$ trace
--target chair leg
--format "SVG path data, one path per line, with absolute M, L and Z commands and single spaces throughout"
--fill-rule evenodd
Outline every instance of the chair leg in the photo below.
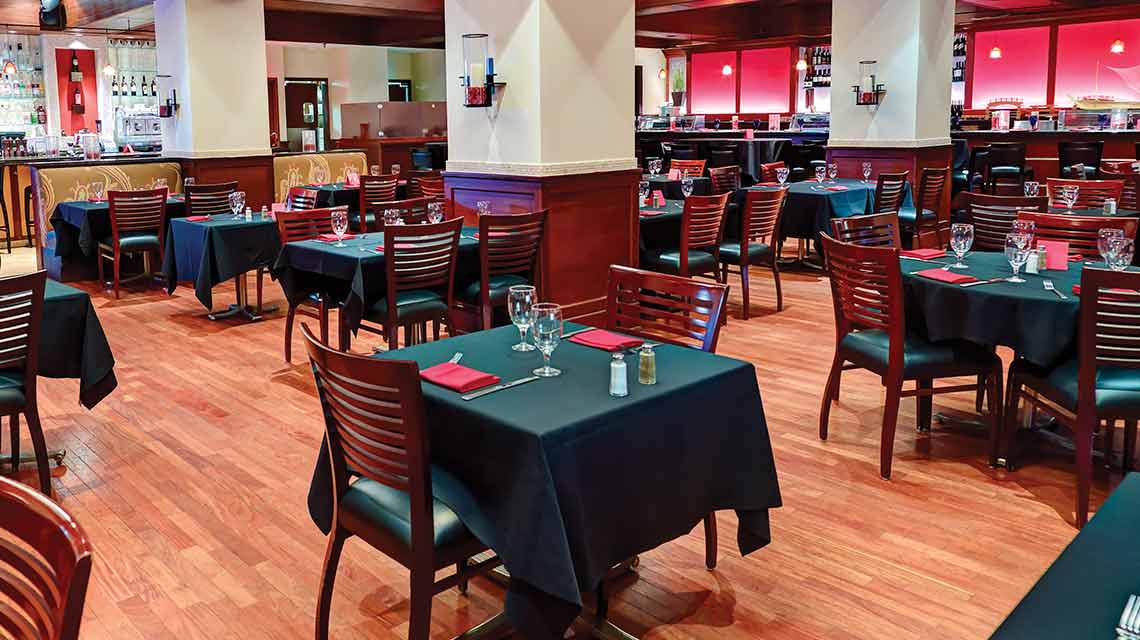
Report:
M 834 356 L 832 366 L 827 381 L 821 406 L 820 415 L 819 436 L 821 440 L 826 440 L 828 435 L 828 423 L 831 404 L 834 399 L 837 398 L 843 361 L 837 352 Z
M 715 512 L 710 512 L 704 519 L 705 541 L 705 560 L 707 569 L 712 570 L 716 568 L 718 543 L 717 532 L 717 525 Z
M 293 330 L 297 307 L 296 305 L 291 303 L 288 308 L 285 328 L 284 349 L 286 362 L 291 364 L 291 357 Z
M 977 388 L 975 400 L 975 411 L 980 414 L 983 412 L 983 408 L 986 392 L 985 376 L 981 375 L 977 375 Z M 990 404 L 991 410 L 993 407 L 992 400 Z
M 343 312 L 338 315 L 338 347 L 340 351 L 345 352 L 349 351 L 351 344 L 351 332 L 348 328 L 344 313 Z
M 932 396 L 916 396 L 916 406 L 917 430 L 921 432 L 929 432 L 932 428 Z M 928 379 L 926 380 L 919 380 L 917 383 L 917 389 L 933 389 L 933 381 Z
M 1083 425 L 1077 424 L 1076 445 L 1078 488 L 1076 503 L 1076 526 L 1081 529 L 1088 521 L 1092 464 L 1092 447 L 1093 429 L 1088 429 Z
M 113 272 L 113 292 L 116 300 L 120 299 L 120 265 L 121 261 L 119 259 L 115 259 L 112 264 Z
M 1003 406 L 1002 397 L 1002 365 L 1000 361 L 995 364 L 993 371 L 988 377 L 989 391 L 991 400 L 990 421 L 990 467 L 997 467 L 1003 424 L 1002 413 L 999 409 Z
M 390 332 L 386 328 L 388 348 L 390 350 L 395 350 L 399 348 L 399 342 L 398 338 L 399 330 L 399 325 L 393 324 L 390 325 Z M 407 329 L 405 329 L 405 336 L 407 340 Z
M 319 591 L 317 607 L 315 636 L 317 640 L 328 640 L 330 606 L 337 569 L 344 543 L 349 535 L 339 528 L 330 534 L 323 567 Z
M 51 496 L 50 470 L 45 439 L 39 419 L 37 407 L 30 407 L 24 412 L 28 425 L 28 429 L 32 442 L 35 455 L 40 486 L 42 493 L 47 496 Z
M 411 574 L 410 609 L 408 640 L 429 640 L 430 634 L 430 618 L 433 594 L 433 586 L 434 574 L 430 570 L 422 571 L 413 570 Z
M 100 290 L 104 289 L 106 285 L 104 262 L 105 257 L 101 249 L 97 249 L 97 265 Z
M 25 188 L 24 197 L 24 210 L 26 238 L 28 247 L 34 247 L 34 240 L 33 229 L 34 225 L 32 207 L 33 196 L 31 186 Z
M 11 470 L 13 474 L 17 473 L 19 465 L 20 451 L 20 431 L 19 412 L 9 416 L 11 441 Z
M 1125 420 L 1125 426 L 1123 448 L 1122 473 L 1126 474 L 1132 471 L 1138 422 L 1137 420 Z
M 1114 439 L 1116 427 L 1116 420 L 1104 420 L 1104 442 L 1103 446 L 1104 456 L 1104 468 L 1110 472 L 1112 468 L 1112 462 L 1114 451 Z
M 319 326 L 322 343 L 327 344 L 329 343 L 329 319 L 330 311 L 328 302 L 323 296 L 319 303 Z
M 481 330 L 487 330 L 492 328 L 493 316 L 493 310 L 490 304 L 481 305 Z
M 774 260 L 772 266 L 773 275 L 775 284 L 775 288 L 777 300 L 777 310 L 778 312 L 782 311 L 783 306 L 782 301 L 782 294 L 780 273 L 778 263 L 778 261 Z
M 746 264 L 741 266 L 741 279 L 743 310 L 743 318 L 747 321 L 750 317 L 750 299 L 749 276 L 749 268 Z M 727 276 L 725 280 L 727 283 Z
M 460 593 L 466 595 L 468 591 L 469 580 L 465 579 L 461 579 L 458 584 L 457 587 Z M 456 569 L 457 575 L 461 574 L 466 569 L 467 563 L 471 559 L 468 558 L 456 563 Z
M 256 272 L 256 312 L 259 316 L 262 312 L 263 306 L 263 290 L 265 269 L 259 268 Z
M 437 319 L 432 321 L 432 329 L 433 341 L 440 341 L 440 331 L 441 323 L 439 319 Z
M 1010 376 L 1007 384 L 1004 409 L 1002 413 L 1002 446 L 1005 459 L 1005 467 L 1007 471 L 1013 471 L 1015 467 L 1015 453 L 1018 428 L 1018 409 L 1021 396 L 1021 385 L 1016 376 Z
M 881 439 L 880 464 L 881 468 L 880 473 L 882 478 L 890 480 L 893 454 L 893 442 L 897 423 L 898 411 L 902 386 L 902 378 L 887 379 L 887 390 L 883 416 Z

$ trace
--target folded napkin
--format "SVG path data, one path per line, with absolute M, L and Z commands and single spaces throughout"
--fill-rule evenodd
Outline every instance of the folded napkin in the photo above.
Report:
M 945 271 L 940 268 L 933 268 L 915 272 L 915 275 L 938 281 L 954 284 L 962 284 L 976 281 L 976 278 L 967 274 L 960 273 L 956 273 L 952 271 Z
M 190 222 L 203 222 L 208 221 L 211 219 L 209 215 L 198 215 L 196 216 L 188 216 L 183 219 Z
M 900 256 L 922 259 L 926 260 L 943 257 L 947 255 L 945 250 L 925 248 L 927 249 L 916 249 L 900 251 Z
M 637 347 L 643 344 L 643 340 L 620 335 L 599 329 L 594 329 L 570 337 L 571 342 L 586 346 L 614 352 Z
M 1068 256 L 1068 261 L 1071 262 L 1079 262 L 1084 260 L 1085 258 L 1082 256 L 1077 254 L 1073 254 Z
M 336 242 L 339 240 L 335 234 L 327 233 L 318 235 L 317 239 L 322 242 Z M 355 238 L 355 234 L 346 234 L 343 236 L 343 240 L 349 240 Z
M 667 213 L 667 211 L 663 210 L 655 210 L 650 209 L 650 210 L 640 210 L 640 216 L 645 217 L 652 217 Z
M 1110 288 L 1105 291 L 1110 295 L 1106 297 L 1112 298 L 1111 294 L 1134 294 L 1139 293 L 1135 290 L 1116 288 Z M 1072 287 L 1072 293 L 1076 295 L 1081 295 L 1081 284 L 1074 284 Z M 1130 299 L 1134 299 L 1129 295 L 1123 297 L 1127 297 Z
M 755 187 L 779 187 L 781 183 L 777 182 L 759 182 L 753 185 Z
M 847 186 L 841 185 L 832 186 L 826 187 L 826 190 L 838 192 L 845 191 L 849 189 Z
M 446 362 L 421 370 L 420 375 L 424 380 L 460 393 L 464 393 L 501 382 L 501 377 L 486 373 L 455 363 Z

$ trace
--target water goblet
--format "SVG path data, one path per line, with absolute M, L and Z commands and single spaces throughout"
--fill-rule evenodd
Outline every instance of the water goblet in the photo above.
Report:
M 690 197 L 693 193 L 694 189 L 694 179 L 690 176 L 684 176 L 681 180 L 681 190 L 684 197 L 686 198 Z
M 476 208 L 479 215 L 489 214 L 491 211 L 491 202 L 486 200 L 476 201 Z
M 776 169 L 776 176 L 778 181 L 781 188 L 785 187 L 785 184 L 790 174 L 790 170 L 786 167 L 780 167 Z
M 392 164 L 390 170 L 390 174 L 397 176 L 401 173 L 401 165 L 397 163 L 398 164 Z
M 1079 187 L 1075 185 L 1063 185 L 1059 187 L 1059 194 L 1062 201 L 1066 206 L 1067 212 L 1072 212 L 1073 207 L 1077 200 L 1079 195 Z
M 1005 244 L 1005 256 L 1011 267 L 1012 275 L 1007 281 L 1013 283 L 1022 283 L 1026 281 L 1018 276 L 1021 266 L 1028 260 L 1028 249 L 1026 245 L 1027 241 L 1023 234 L 1015 233 L 1010 233 L 1006 235 Z
M 193 177 L 186 177 L 183 181 L 184 192 L 188 187 L 192 186 L 196 184 L 196 179 Z
M 872 162 L 863 162 L 862 167 L 863 181 L 866 183 L 870 181 L 870 177 L 872 173 Z
M 828 166 L 828 178 L 831 183 L 835 183 L 838 177 L 838 163 L 830 163 Z
M 639 194 L 640 198 L 639 203 L 641 204 L 645 204 L 649 196 L 650 192 L 650 183 L 646 180 L 642 180 L 639 184 Z
M 823 182 L 826 178 L 827 168 L 822 166 L 815 167 L 814 175 L 817 185 L 812 188 L 815 190 L 821 190 Z
M 964 223 L 955 223 L 951 225 L 951 233 L 950 246 L 957 259 L 951 268 L 958 269 L 965 269 L 969 267 L 963 262 L 964 256 L 971 250 L 974 237 L 974 228 L 972 224 Z
M 429 223 L 434 224 L 442 222 L 444 218 L 443 205 L 441 202 L 432 202 L 428 203 L 428 214 L 427 218 Z
M 1117 228 L 1102 228 L 1098 230 L 1098 240 L 1097 245 L 1098 251 L 1105 263 L 1106 268 L 1110 266 L 1109 261 L 1109 255 L 1110 251 L 1109 240 L 1114 237 L 1124 237 L 1123 229 Z
M 337 240 L 334 246 L 339 247 L 345 247 L 343 240 L 348 228 L 348 218 L 347 209 L 343 207 L 337 207 L 332 210 L 331 215 L 331 219 L 333 230 Z
M 533 370 L 534 375 L 542 377 L 554 377 L 560 375 L 561 371 L 550 366 L 550 359 L 551 355 L 561 340 L 563 323 L 561 305 L 550 303 L 539 303 L 532 306 L 533 324 L 531 330 L 535 340 L 535 344 L 543 356 L 543 367 Z
M 1132 239 L 1124 236 L 1112 237 L 1108 240 L 1109 257 L 1108 262 L 1109 267 L 1114 271 L 1124 271 L 1132 264 L 1134 253 L 1134 243 Z
M 1025 238 L 1026 248 L 1030 249 L 1034 248 L 1036 228 L 1034 220 L 1019 220 L 1012 221 L 1011 228 L 1011 232 L 1021 235 Z
M 649 171 L 652 176 L 658 176 L 661 172 L 663 165 L 662 159 L 658 158 L 654 158 L 649 161 Z
M 404 224 L 400 209 L 392 209 L 386 209 L 383 214 L 384 226 L 396 226 Z
M 91 184 L 93 196 L 96 201 L 102 202 L 104 199 L 105 187 L 105 183 L 101 181 L 98 181 Z
M 371 176 L 378 176 L 382 175 L 382 170 L 380 165 L 371 165 L 369 170 Z
M 1037 197 L 1039 193 L 1040 187 L 1040 183 L 1036 181 L 1026 181 L 1023 185 L 1024 195 L 1027 197 Z
M 536 287 L 529 285 L 518 285 L 508 288 L 508 311 L 512 322 L 520 332 L 520 342 L 512 346 L 512 350 L 523 352 L 536 350 L 535 346 L 527 342 L 527 334 L 534 320 L 532 308 L 537 302 Z
M 246 201 L 246 194 L 242 191 L 235 191 L 230 193 L 228 198 L 230 207 L 235 219 L 241 217 L 245 207 Z

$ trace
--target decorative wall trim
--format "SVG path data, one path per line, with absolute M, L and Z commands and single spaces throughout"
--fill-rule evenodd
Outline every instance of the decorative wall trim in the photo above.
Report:
M 447 172 L 499 175 L 497 176 L 550 177 L 619 171 L 638 168 L 636 157 L 588 161 L 555 163 L 512 163 L 477 161 L 460 161 L 448 160 L 447 165 Z
M 226 158 L 236 158 L 252 156 L 273 156 L 272 149 L 268 146 L 255 148 L 214 150 L 204 151 L 169 149 L 164 149 L 163 154 L 163 158 L 180 159 Z
M 943 137 L 920 139 L 839 139 L 834 137 L 829 139 L 828 148 L 918 148 L 944 146 L 948 146 L 952 144 L 950 137 Z

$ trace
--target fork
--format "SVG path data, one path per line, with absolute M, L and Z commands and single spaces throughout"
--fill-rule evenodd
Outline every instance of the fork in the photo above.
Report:
M 457 364 L 462 358 L 464 354 L 461 352 L 456 352 L 453 356 L 448 362 L 452 364 Z
M 1045 290 L 1050 291 L 1056 294 L 1059 298 L 1063 300 L 1067 300 L 1069 296 L 1067 296 L 1056 288 L 1051 280 L 1045 279 L 1043 283 Z
M 1130 595 L 1117 626 L 1117 631 L 1123 635 L 1134 636 L 1140 631 L 1137 626 L 1137 619 L 1140 614 L 1140 599 L 1135 595 Z

